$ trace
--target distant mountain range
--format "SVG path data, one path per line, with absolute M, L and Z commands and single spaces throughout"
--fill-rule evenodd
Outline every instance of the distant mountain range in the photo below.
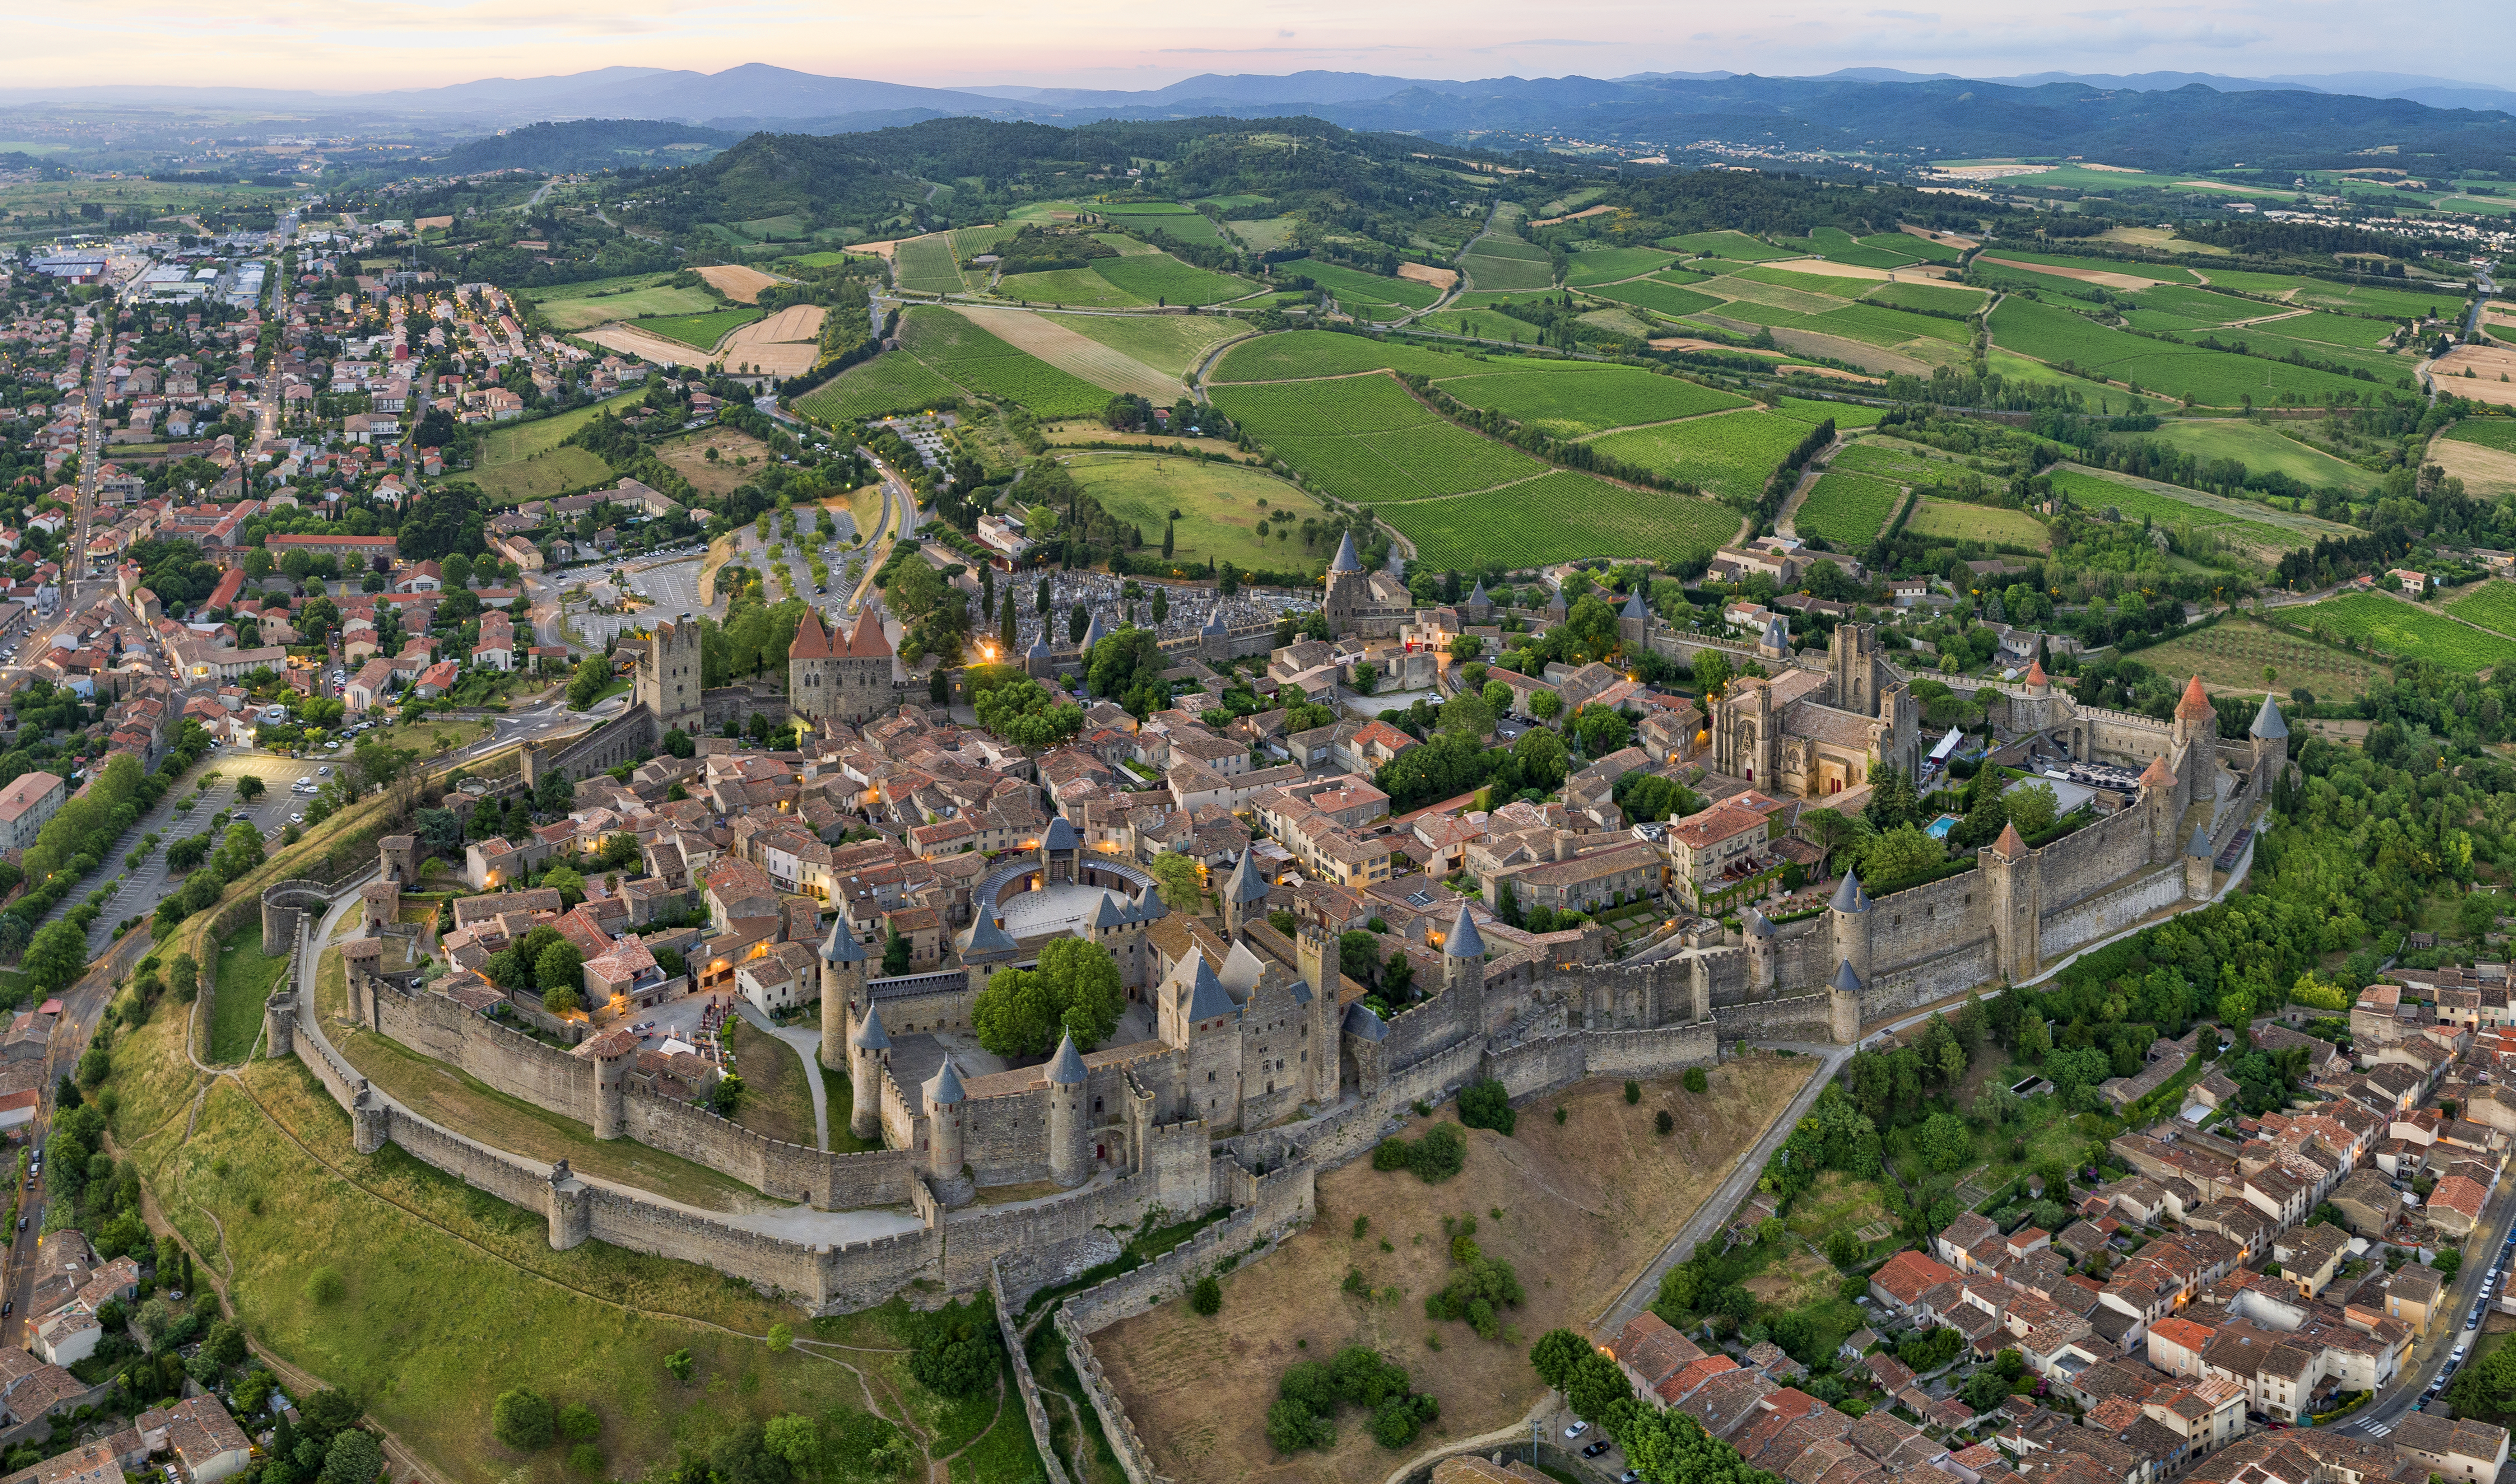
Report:
M 753 62 L 715 73 L 622 66 L 546 78 L 487 79 L 442 87 L 356 95 L 260 89 L 113 86 L 0 89 L 0 106 L 47 102 L 286 108 L 330 114 L 347 107 L 410 115 L 452 115 L 501 124 L 582 117 L 671 120 L 736 128 L 752 123 L 828 123 L 859 115 L 975 116 L 1081 122 L 1103 117 L 1142 118 L 1327 110 L 1429 97 L 1482 103 L 1513 100 L 1572 114 L 1603 105 L 1663 100 L 1671 86 L 1747 81 L 1882 85 L 1964 81 L 2022 89 L 2066 85 L 2114 92 L 2169 92 L 2197 85 L 2218 93 L 2285 91 L 2416 103 L 2430 107 L 2516 111 L 2516 90 L 2446 78 L 2373 72 L 2246 78 L 2208 73 L 2155 72 L 2124 75 L 2053 72 L 1988 79 L 1863 66 L 1806 78 L 1763 78 L 1727 71 L 1638 73 L 1613 79 L 1503 77 L 1462 81 L 1318 70 L 1286 74 L 1202 74 L 1158 89 L 1128 91 L 997 85 L 936 88 L 816 74 Z

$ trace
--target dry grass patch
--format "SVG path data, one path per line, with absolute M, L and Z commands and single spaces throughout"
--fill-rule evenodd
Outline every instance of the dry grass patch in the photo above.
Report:
M 2501 496 L 2516 494 L 2516 454 L 2442 436 L 2432 439 L 2426 460 L 2443 468 L 2448 474 L 2463 479 L 2468 494 L 2479 496 Z
M 779 281 L 773 275 L 745 266 L 723 265 L 698 268 L 694 270 L 702 279 L 736 303 L 748 305 L 757 303 L 759 293 Z
M 1984 255 L 1977 258 L 1979 263 L 2085 282 L 2126 291 L 2135 291 L 2150 287 L 2155 280 L 2122 273 L 2024 262 Z
M 637 356 L 660 364 L 688 366 L 707 366 L 712 358 L 708 352 L 650 333 L 624 325 L 613 325 L 586 333 L 584 339 L 605 349 Z
M 2516 351 L 2496 346 L 2459 345 L 2429 364 L 2432 375 L 2438 379 L 2438 390 L 2472 400 L 2505 406 L 2516 406 Z
M 1395 275 L 1402 279 L 1424 282 L 1446 290 L 1456 284 L 1459 278 L 1458 270 L 1409 262 L 1402 262 Z M 1585 216 L 1614 209 L 1606 206 L 1579 214 Z
M 954 306 L 957 312 L 1005 343 L 1073 376 L 1111 392 L 1138 394 L 1159 405 L 1169 405 L 1185 392 L 1181 382 L 1113 348 L 1071 330 L 1052 316 L 1019 310 Z
M 721 496 L 754 477 L 761 464 L 771 456 L 766 444 L 746 433 L 728 427 L 711 428 L 655 445 L 653 450 L 668 465 L 703 493 Z M 712 462 L 705 457 L 710 448 L 717 450 L 718 458 Z M 739 457 L 751 462 L 739 467 L 734 461 Z
M 1165 1474 L 1186 1484 L 1217 1484 L 1262 1477 L 1377 1484 L 1402 1459 L 1376 1445 L 1351 1411 L 1331 1451 L 1277 1457 L 1264 1436 L 1264 1415 L 1285 1368 L 1356 1342 L 1370 1344 L 1410 1370 L 1415 1388 L 1439 1396 L 1443 1415 L 1420 1443 L 1469 1436 L 1517 1422 L 1541 1390 L 1525 1355 L 1532 1338 L 1558 1325 L 1586 1329 L 1657 1254 L 1801 1088 L 1817 1064 L 1808 1058 L 1758 1055 L 1722 1064 L 1705 1094 L 1686 1093 L 1676 1078 L 1646 1083 L 1641 1103 L 1626 1104 L 1620 1080 L 1595 1079 L 1521 1109 L 1516 1137 L 1466 1130 L 1470 1149 L 1463 1174 L 1438 1186 L 1360 1160 L 1320 1177 L 1318 1219 L 1273 1254 L 1223 1277 L 1224 1312 L 1206 1320 L 1177 1300 L 1095 1335 L 1094 1347 Z M 1512 1262 L 1529 1294 L 1499 1341 L 1481 1340 L 1464 1323 L 1428 1321 L 1423 1301 L 1451 1272 L 1443 1220 L 1475 1216 L 1475 1239 L 1487 1257 Z M 1657 1136 L 1653 1116 L 1665 1108 L 1676 1117 L 1675 1133 Z M 1351 1268 L 1376 1297 L 1359 1298 L 1343 1291 Z M 1357 1216 L 1370 1217 L 1364 1236 L 1352 1235 Z M 1408 1133 L 1419 1135 L 1432 1120 L 1415 1119 Z

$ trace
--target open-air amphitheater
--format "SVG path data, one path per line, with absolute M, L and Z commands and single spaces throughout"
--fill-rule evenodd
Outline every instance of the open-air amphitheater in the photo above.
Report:
M 265 942 L 295 944 L 291 981 L 265 1010 L 269 1054 L 300 1057 L 350 1115 L 360 1152 L 390 1143 L 516 1206 L 544 1213 L 555 1249 L 593 1241 L 705 1263 L 819 1315 L 875 1305 L 915 1286 L 920 1299 L 991 1288 L 1005 1316 L 1034 1293 L 1118 1255 L 1120 1237 L 1153 1217 L 1231 1212 L 1164 1257 L 1069 1298 L 1055 1318 L 1132 1479 L 1154 1478 L 1149 1457 L 1094 1360 L 1088 1335 L 1178 1295 L 1204 1273 L 1263 1251 L 1313 1216 L 1317 1175 L 1370 1150 L 1410 1106 L 1492 1078 L 1522 1100 L 1596 1076 L 1653 1078 L 1717 1059 L 1722 1042 L 1851 1044 L 1874 1023 L 1975 988 L 2034 978 L 2053 960 L 2214 891 L 2214 862 L 2248 827 L 2285 752 L 2285 726 L 2268 700 L 2247 742 L 2223 743 L 2197 685 L 2169 722 L 2058 706 L 2079 756 L 2147 763 L 2132 804 L 2035 849 L 2008 830 L 1962 872 L 1872 899 L 1851 876 L 1821 914 L 1777 926 L 1747 908 L 1735 929 L 1699 921 L 1648 964 L 1572 966 L 1488 954 L 1464 902 L 1446 935 L 1438 992 L 1383 1020 L 1340 969 L 1336 936 L 1306 925 L 1289 940 L 1265 920 L 1266 884 L 1247 860 L 1221 885 L 1221 927 L 1169 913 L 1144 872 L 1094 854 L 1056 820 L 1033 853 L 1006 856 L 984 883 L 954 969 L 896 977 L 869 976 L 865 950 L 840 926 L 819 942 L 820 1062 L 851 1080 L 854 1132 L 883 1147 L 845 1154 L 777 1141 L 643 1086 L 629 1074 L 636 1039 L 598 1034 L 569 1049 L 502 1025 L 385 962 L 398 897 L 360 886 L 416 880 L 412 837 L 386 837 L 378 870 L 339 886 L 288 881 L 263 893 Z M 750 1216 L 708 1211 L 513 1153 L 412 1111 L 361 1077 L 312 1011 L 315 959 L 349 912 L 366 915 L 344 948 L 348 1019 L 508 1093 L 585 1124 L 597 1139 L 628 1138 L 707 1166 L 793 1207 Z M 1028 967 L 1058 937 L 1086 937 L 1108 948 L 1153 1035 L 1081 1054 L 1069 1039 L 1043 1064 L 965 1077 L 938 1034 L 968 1031 L 975 998 L 996 969 Z M 1101 899 L 1087 915 L 1041 911 L 1046 898 L 1089 888 Z M 1049 930 L 1017 939 L 1005 923 Z

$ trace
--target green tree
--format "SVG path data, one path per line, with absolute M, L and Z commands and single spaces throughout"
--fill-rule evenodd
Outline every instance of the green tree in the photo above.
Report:
M 1954 1173 L 1965 1168 L 1974 1159 L 1975 1149 L 1972 1133 L 1964 1121 L 1951 1114 L 1938 1111 L 1926 1119 L 1917 1131 L 1915 1142 L 1930 1169 L 1944 1173 Z
M 534 961 L 533 972 L 535 985 L 540 989 L 545 1006 L 555 1013 L 566 1013 L 578 1008 L 582 987 L 582 954 L 574 945 L 563 939 L 544 947 Z M 568 1002 L 564 1009 L 559 1001 Z
M 766 1451 L 782 1462 L 797 1474 L 811 1476 L 818 1471 L 823 1444 L 817 1422 L 810 1417 L 799 1414 L 785 1414 L 769 1420 L 763 1427 L 763 1445 Z
M 570 707 L 582 711 L 592 706 L 605 688 L 611 683 L 611 668 L 603 656 L 588 654 L 575 668 L 567 687 L 567 699 Z
M 1443 705 L 1438 725 L 1443 732 L 1463 736 L 1472 741 L 1480 741 L 1493 730 L 1495 720 L 1494 712 L 1480 696 L 1463 690 Z
M 2015 826 L 2021 834 L 2031 836 L 2049 828 L 2058 816 L 2058 802 L 2054 789 L 2046 782 L 2031 782 L 2011 788 L 2002 797 L 2007 811 L 2007 822 Z
M 1156 882 L 1161 901 L 1171 911 L 1191 916 L 1197 914 L 1202 906 L 1202 879 L 1196 863 L 1187 856 L 1174 851 L 1164 851 L 1155 855 L 1149 867 Z
M 352 1427 L 335 1434 L 325 1454 L 318 1484 L 372 1484 L 383 1466 L 384 1460 L 380 1442 L 374 1434 L 363 1429 Z
M 1009 743 L 1030 750 L 1050 749 L 1073 737 L 1085 723 L 1082 707 L 1041 685 L 1038 681 L 1024 675 L 976 693 L 973 706 L 981 725 Z
M 912 962 L 912 944 L 894 928 L 887 936 L 882 959 L 882 969 L 885 975 L 896 976 L 908 972 Z
M 1199 1278 L 1191 1290 L 1190 1302 L 1192 1310 L 1200 1316 L 1211 1317 L 1219 1313 L 1223 1302 L 1222 1291 L 1218 1280 L 1210 1273 Z
M 48 994 L 60 991 L 77 979 L 84 970 L 87 960 L 85 931 L 66 918 L 47 925 L 37 930 L 22 956 L 21 967 L 38 990 Z
M 523 1452 L 531 1452 L 547 1446 L 555 1438 L 557 1429 L 556 1411 L 548 1398 L 533 1390 L 520 1387 L 500 1393 L 493 1401 L 491 1417 L 493 1437 L 508 1447 Z
M 1072 1034 L 1079 1050 L 1092 1051 L 1110 1037 L 1125 1005 L 1119 973 L 1108 949 L 1095 941 L 1060 937 L 1043 946 L 1036 969 L 999 969 L 973 1003 L 972 1023 L 983 1048 L 998 1055 L 1038 1055 L 1054 1050 L 1062 1034 Z

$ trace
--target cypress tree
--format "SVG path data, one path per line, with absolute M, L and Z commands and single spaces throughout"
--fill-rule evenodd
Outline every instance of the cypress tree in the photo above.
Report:
M 1174 522 L 1166 520 L 1161 552 L 1163 558 L 1167 560 L 1174 556 L 1175 547 Z
M 1009 596 L 1008 599 L 1001 607 L 999 637 L 1002 653 L 1001 658 L 1010 662 L 1019 662 L 1019 624 L 1016 604 Z

